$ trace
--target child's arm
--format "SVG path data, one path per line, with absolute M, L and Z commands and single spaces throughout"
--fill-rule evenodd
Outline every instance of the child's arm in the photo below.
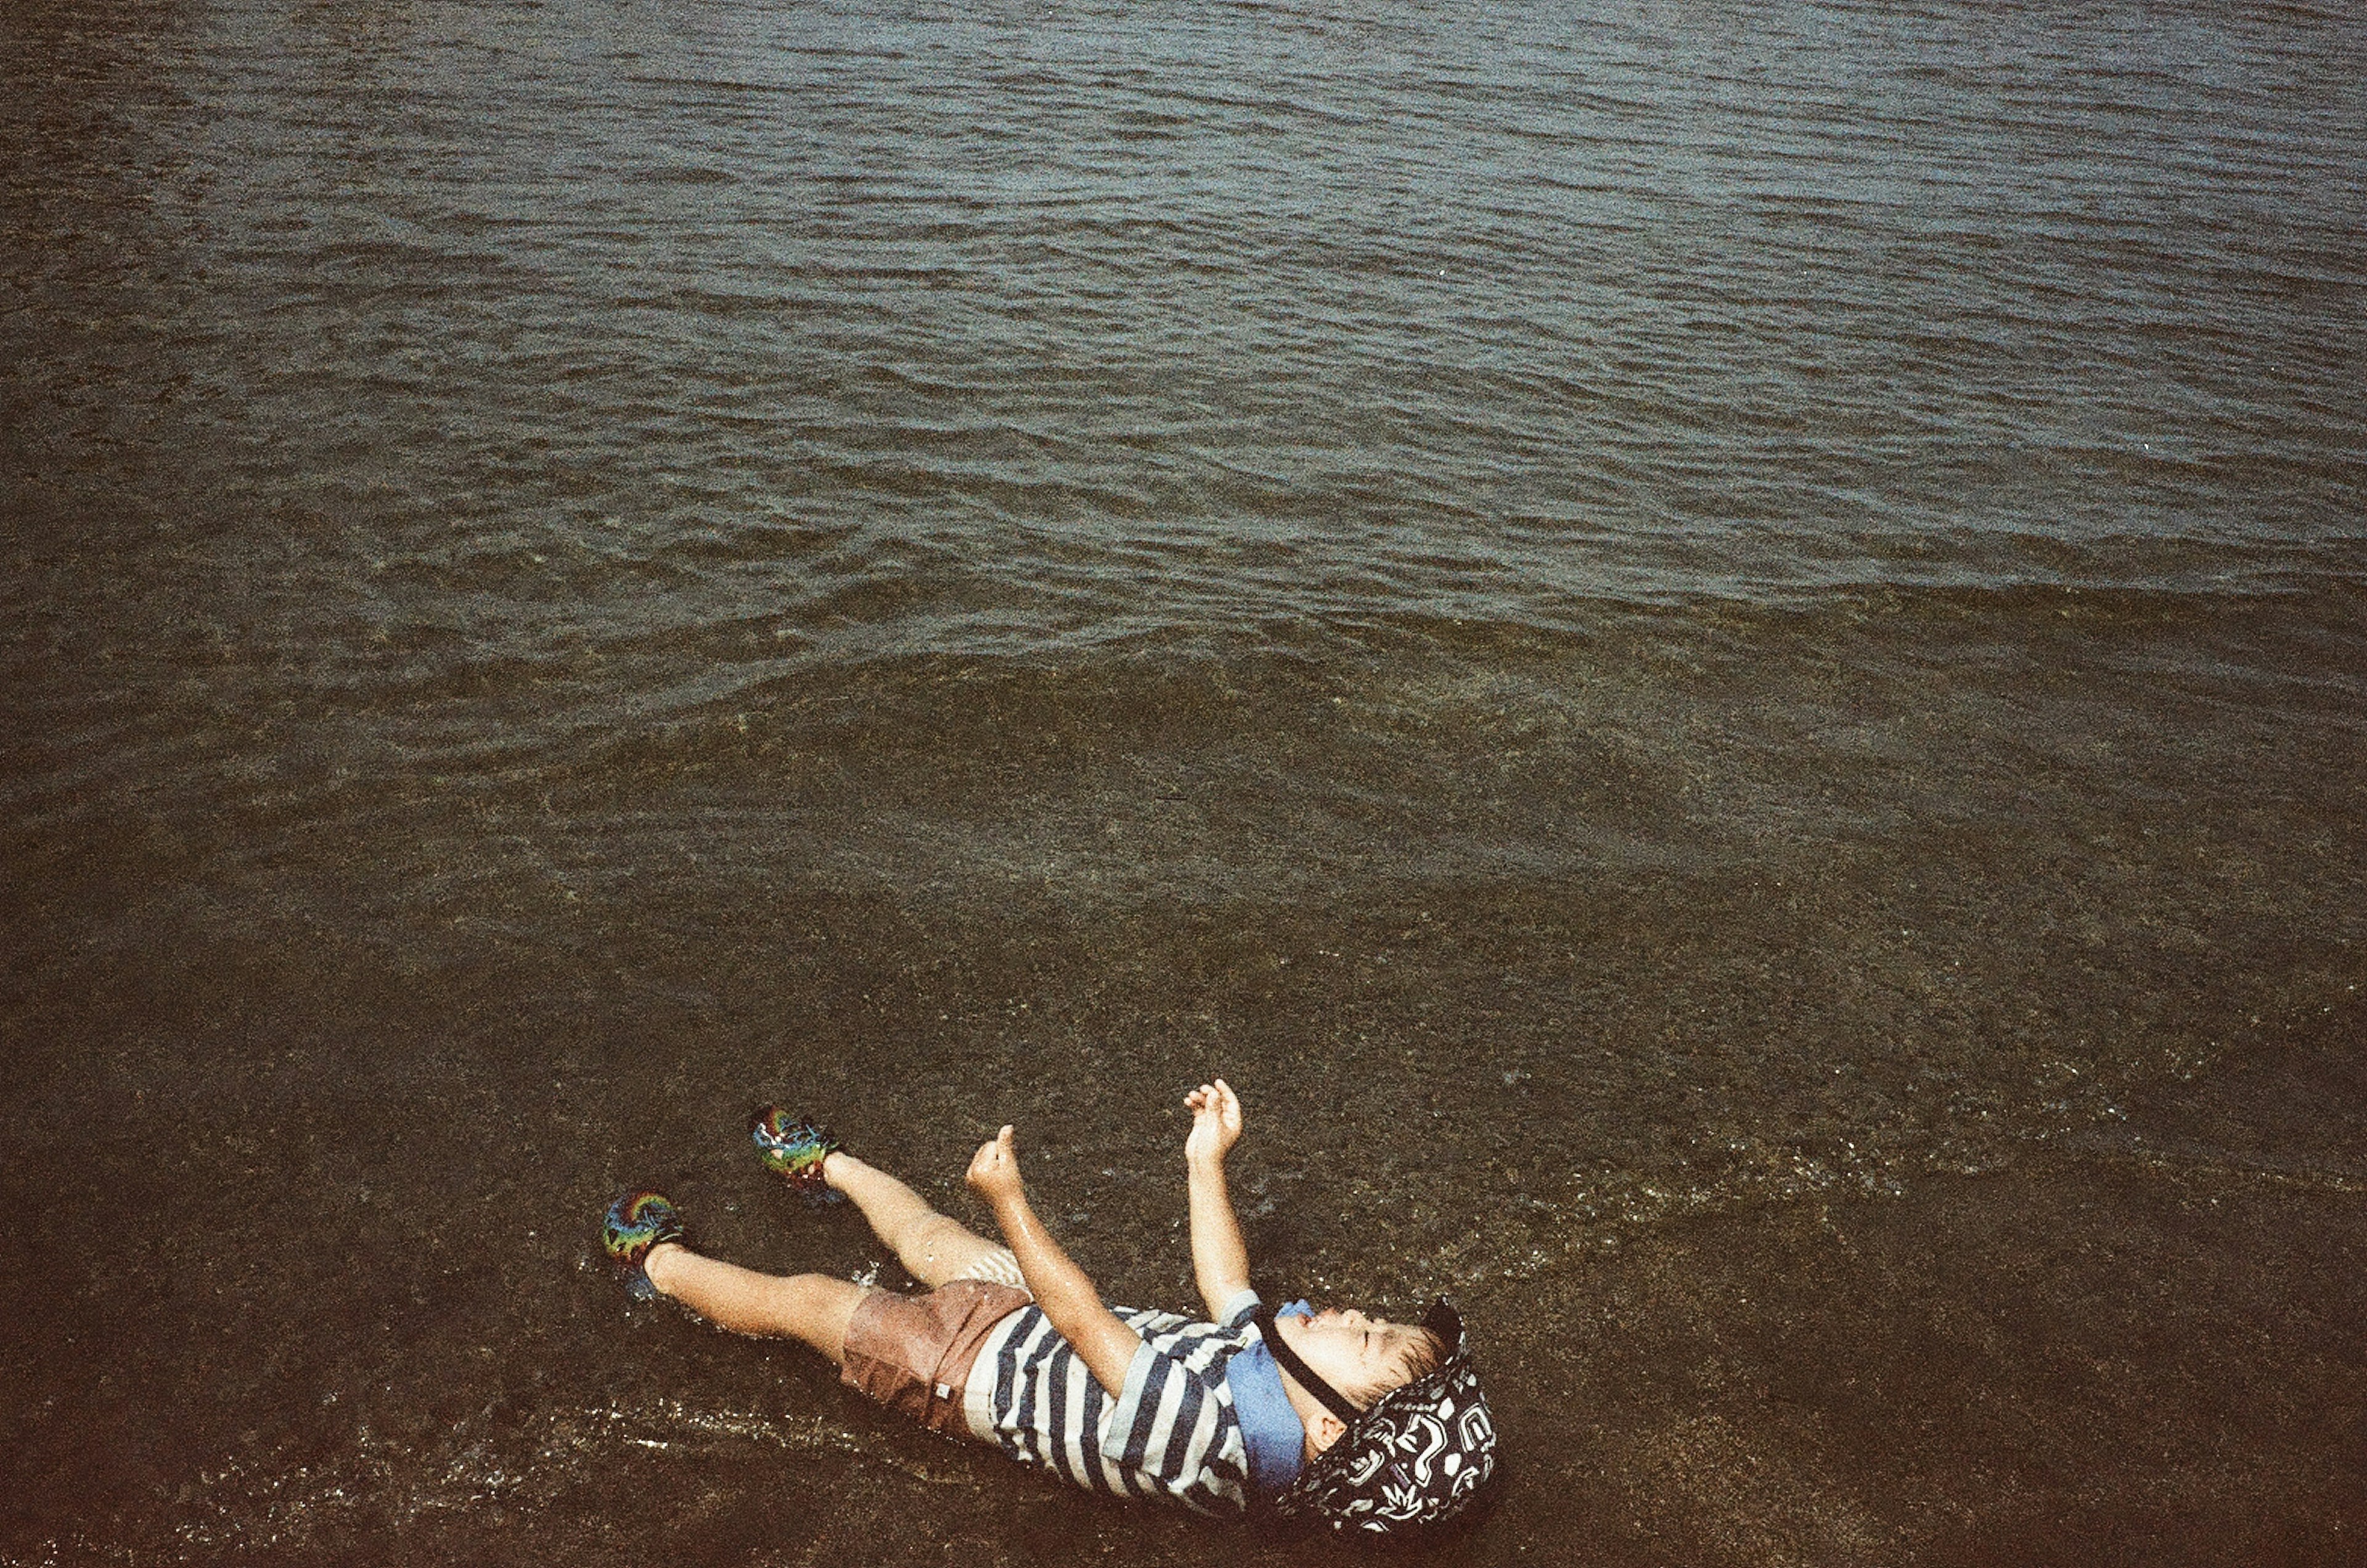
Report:
M 1211 1319 L 1217 1319 L 1232 1298 L 1249 1286 L 1247 1248 L 1229 1196 L 1224 1161 L 1241 1133 L 1242 1116 L 1238 1097 L 1221 1077 L 1193 1091 L 1185 1100 L 1195 1119 L 1185 1146 L 1191 1243 L 1195 1281 Z
M 968 1172 L 967 1182 L 987 1201 L 1015 1258 L 1025 1283 L 1054 1328 L 1077 1352 L 1097 1382 L 1114 1398 L 1122 1397 L 1129 1367 L 1144 1341 L 1104 1303 L 1088 1275 L 1067 1256 L 1032 1209 L 1021 1180 L 1011 1126 L 1003 1126 L 997 1138 L 980 1147 Z

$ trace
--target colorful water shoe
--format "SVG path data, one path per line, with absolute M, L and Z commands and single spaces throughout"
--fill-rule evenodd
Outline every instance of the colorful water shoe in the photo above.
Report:
M 840 1201 L 841 1195 L 827 1186 L 822 1169 L 827 1154 L 844 1148 L 844 1144 L 825 1128 L 793 1117 L 777 1106 L 765 1106 L 753 1114 L 751 1124 L 752 1138 L 764 1163 L 812 1201 Z
M 685 1242 L 685 1231 L 678 1210 L 663 1194 L 651 1190 L 638 1190 L 619 1198 L 608 1208 L 603 1226 L 602 1242 L 629 1295 L 635 1300 L 649 1301 L 659 1293 L 643 1267 L 649 1250 L 658 1244 Z

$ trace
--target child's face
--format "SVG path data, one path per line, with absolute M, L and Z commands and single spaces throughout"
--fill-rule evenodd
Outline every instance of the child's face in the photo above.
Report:
M 1285 1330 L 1291 1346 L 1314 1371 L 1339 1391 L 1365 1404 L 1405 1382 L 1404 1370 L 1408 1354 L 1422 1339 L 1420 1328 L 1368 1316 L 1356 1309 L 1328 1308 L 1316 1314 L 1278 1320 L 1294 1326 Z

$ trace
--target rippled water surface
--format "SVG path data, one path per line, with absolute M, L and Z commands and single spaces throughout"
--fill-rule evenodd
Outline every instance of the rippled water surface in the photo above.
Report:
M 596 1258 L 597 1212 L 623 1186 L 665 1184 L 723 1256 L 905 1282 L 849 1215 L 805 1212 L 760 1181 L 740 1128 L 761 1100 L 805 1105 L 968 1218 L 956 1176 L 982 1133 L 1018 1122 L 1041 1205 L 1115 1300 L 1184 1305 L 1180 1094 L 1222 1071 L 1251 1108 L 1236 1178 L 1263 1282 L 1399 1312 L 1451 1288 L 1478 1334 L 1511 1459 L 1501 1505 L 1445 1559 L 1655 1564 L 2350 1562 L 2367 1523 L 2356 1415 L 2367 1394 L 2367 1076 L 2361 1056 L 2367 818 L 2367 37 L 2341 7 L 2173 5 L 886 5 L 22 0 L 0 23 L 0 1035 L 16 1105 L 0 1142 L 17 1279 L 0 1401 L 0 1562 L 1308 1561 L 1308 1549 L 1093 1502 L 888 1421 L 805 1357 L 625 1303 Z

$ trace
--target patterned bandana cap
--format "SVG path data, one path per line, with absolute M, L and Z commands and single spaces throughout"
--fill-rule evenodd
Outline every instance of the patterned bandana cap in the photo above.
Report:
M 1274 1501 L 1274 1511 L 1285 1519 L 1323 1526 L 1342 1533 L 1402 1534 L 1443 1525 L 1462 1513 L 1480 1496 L 1496 1470 L 1495 1428 L 1464 1337 L 1460 1316 L 1443 1296 L 1432 1306 L 1421 1325 L 1438 1335 L 1447 1352 L 1436 1370 L 1382 1396 L 1326 1450 L 1308 1463 L 1296 1484 Z

